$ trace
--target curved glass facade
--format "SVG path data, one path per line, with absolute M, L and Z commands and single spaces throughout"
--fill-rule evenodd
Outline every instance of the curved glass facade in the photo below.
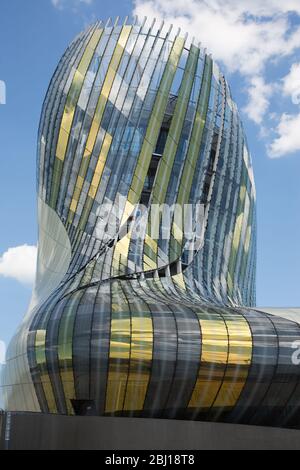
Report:
M 75 39 L 64 54 L 52 78 L 44 103 L 40 122 L 37 172 L 39 211 L 39 244 L 37 278 L 31 305 L 9 348 L 1 385 L 7 410 L 40 411 L 49 413 L 155 417 L 293 426 L 299 423 L 300 369 L 292 360 L 295 341 L 300 338 L 300 326 L 295 322 L 255 309 L 256 220 L 255 211 L 255 189 L 251 162 L 242 125 L 225 78 L 206 51 L 182 34 L 155 22 L 151 23 L 95 24 Z

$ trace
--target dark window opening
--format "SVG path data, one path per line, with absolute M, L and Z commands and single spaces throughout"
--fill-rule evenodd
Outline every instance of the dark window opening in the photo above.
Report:
M 141 196 L 140 203 L 146 206 L 148 206 L 158 167 L 159 161 L 163 154 L 165 147 L 169 131 L 172 118 L 177 100 L 177 96 L 170 95 L 160 131 L 155 148 L 154 152 L 152 156 L 148 171 L 145 180 L 144 185 Z
M 148 205 L 150 199 L 151 191 L 147 191 L 143 190 L 140 201 L 141 204 L 145 206 L 149 206 Z
M 177 263 L 178 262 L 174 262 L 169 265 L 170 273 L 171 276 L 178 274 Z
M 153 276 L 153 271 L 147 271 L 149 272 L 144 272 L 144 276 L 147 280 L 147 278 L 152 278 Z
M 72 399 L 71 402 L 76 416 L 84 416 L 95 415 L 96 413 L 96 409 L 94 400 L 82 400 Z
M 169 129 L 165 127 L 165 128 L 162 127 L 159 135 L 154 153 L 157 154 L 162 155 L 164 150 L 168 134 L 169 130 Z
M 160 158 L 160 155 L 154 154 L 153 153 L 149 167 L 148 172 L 146 176 L 142 193 L 140 203 L 146 206 L 148 205 L 156 174 Z
M 211 184 L 212 177 L 213 175 L 215 162 L 216 158 L 216 154 L 218 139 L 219 134 L 215 133 L 213 137 L 212 145 L 211 147 L 208 164 L 206 170 L 206 171 L 203 188 L 201 198 L 201 203 L 206 205 L 208 201 L 208 197 Z

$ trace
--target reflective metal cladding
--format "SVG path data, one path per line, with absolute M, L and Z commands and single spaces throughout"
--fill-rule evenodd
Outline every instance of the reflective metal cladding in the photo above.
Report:
M 299 325 L 295 322 L 255 309 L 256 224 L 255 207 L 255 189 L 251 161 L 242 125 L 226 81 L 211 57 L 193 40 L 162 24 L 135 21 L 130 24 L 95 24 L 76 38 L 66 50 L 52 78 L 43 106 L 39 130 L 37 176 L 38 180 L 39 244 L 36 283 L 30 307 L 8 350 L 1 386 L 7 410 L 41 411 L 47 413 L 155 417 L 292 426 L 300 426 L 300 370 L 293 358 L 295 341 L 300 339 Z

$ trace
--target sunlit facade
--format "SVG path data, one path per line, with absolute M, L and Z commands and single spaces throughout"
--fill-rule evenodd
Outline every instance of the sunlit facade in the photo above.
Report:
M 38 183 L 39 237 L 37 277 L 31 305 L 9 348 L 1 386 L 7 410 L 34 411 L 42 413 L 175 418 L 289 426 L 297 426 L 300 421 L 300 369 L 292 362 L 293 342 L 300 338 L 300 328 L 296 322 L 255 310 L 256 225 L 253 171 L 243 128 L 227 83 L 213 60 L 197 42 L 162 24 L 136 21 L 129 24 L 95 24 L 75 39 L 66 51 L 53 76 L 44 102 L 39 129 L 37 176 Z M 191 206 L 189 230 L 178 221 L 175 206 Z M 171 206 L 169 225 L 161 217 L 153 218 L 154 207 Z

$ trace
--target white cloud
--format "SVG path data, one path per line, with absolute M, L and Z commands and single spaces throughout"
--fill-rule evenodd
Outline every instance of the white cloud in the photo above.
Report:
M 282 79 L 283 81 L 283 93 L 286 95 L 291 97 L 294 104 L 300 104 L 300 63 L 294 63 L 291 67 L 289 73 Z
M 300 153 L 300 113 L 296 115 L 292 115 L 284 113 L 281 117 L 278 125 L 276 129 L 277 136 L 269 146 L 268 151 L 270 158 L 277 158 L 299 151 Z
M 37 250 L 36 246 L 31 246 L 25 244 L 25 245 L 9 248 L 0 258 L 0 275 L 7 277 L 12 278 L 24 284 L 33 284 L 35 277 L 37 254 Z
M 81 4 L 91 5 L 93 2 L 93 0 L 51 0 L 52 5 L 56 8 L 61 10 L 68 6 L 73 7 L 77 7 Z
M 212 53 L 215 59 L 223 62 L 229 72 L 238 71 L 244 75 L 257 75 L 262 72 L 267 62 L 291 54 L 300 44 L 300 27 L 292 29 L 288 16 L 288 12 L 293 11 L 300 14 L 300 0 L 292 0 L 284 2 L 273 0 L 243 0 L 187 0 L 134 0 L 135 7 L 134 11 L 139 17 L 147 16 L 165 20 L 189 32 L 190 36 L 196 36 Z
M 241 77 L 241 89 L 246 84 L 245 90 L 248 97 L 248 102 L 244 109 L 248 117 L 260 126 L 260 135 L 266 139 L 269 134 L 266 123 L 262 126 L 265 117 L 269 118 L 274 113 L 270 105 L 273 93 L 277 90 L 280 83 L 280 77 L 272 77 L 272 83 L 267 83 L 264 77 L 269 65 L 278 64 L 283 57 L 292 56 L 300 47 L 300 26 L 291 22 L 291 13 L 300 16 L 300 0 L 232 0 L 134 0 L 134 11 L 140 18 L 147 16 L 173 24 L 175 28 L 181 27 L 183 31 L 187 31 L 190 38 L 195 37 L 213 54 L 214 59 L 222 63 L 228 73 L 238 72 Z M 283 114 L 276 130 L 278 136 L 269 146 L 269 156 L 274 157 L 279 157 L 298 149 L 298 137 L 299 131 L 296 127 L 299 117 Z M 300 100 L 299 78 L 300 64 L 294 64 L 290 72 L 282 81 L 280 87 L 283 93 Z
M 0 340 L 0 365 L 4 364 L 5 362 L 6 346 L 4 342 Z
M 243 110 L 246 114 L 249 119 L 253 120 L 256 124 L 261 124 L 262 121 L 265 114 L 268 109 L 270 104 L 269 100 L 274 90 L 274 86 L 270 84 L 266 84 L 262 76 L 256 76 L 250 79 L 250 85 L 248 89 L 248 94 L 249 98 L 247 106 Z

